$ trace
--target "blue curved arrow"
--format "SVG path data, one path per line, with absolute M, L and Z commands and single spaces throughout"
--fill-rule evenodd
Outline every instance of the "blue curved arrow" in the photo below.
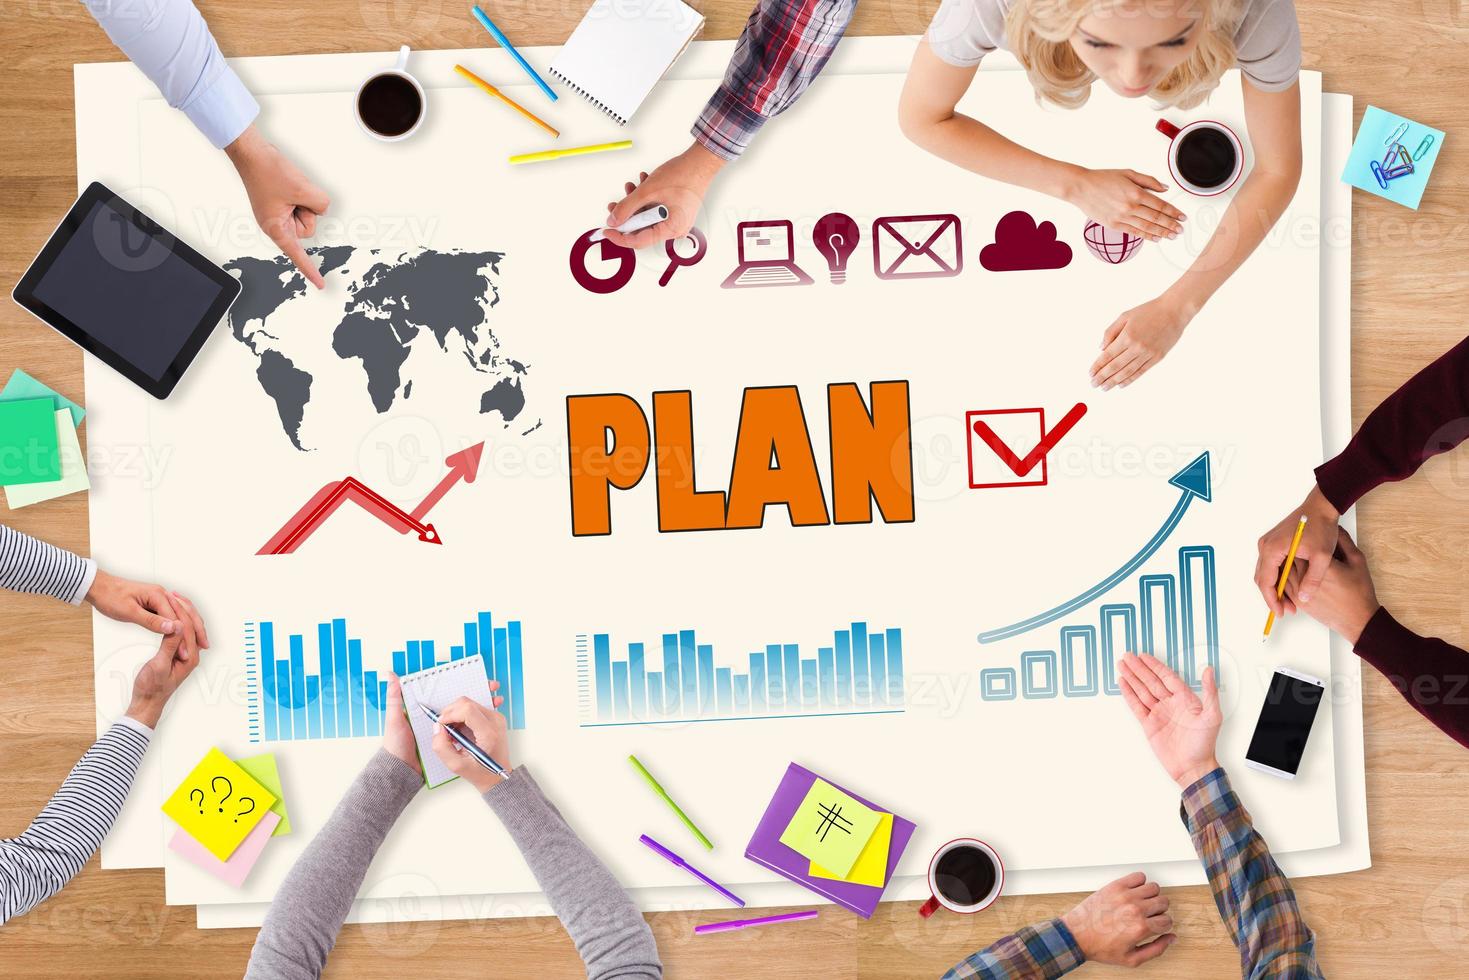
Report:
M 1181 521 L 1192 500 L 1197 497 L 1207 502 L 1211 500 L 1210 460 L 1207 450 L 1172 477 L 1168 482 L 1182 491 L 1180 498 L 1168 517 L 1141 550 L 1107 578 L 1076 597 L 1052 609 L 1017 623 L 979 634 L 979 643 L 989 643 L 1019 635 L 1058 619 L 1083 606 L 1107 592 L 1135 571 L 1157 551 Z

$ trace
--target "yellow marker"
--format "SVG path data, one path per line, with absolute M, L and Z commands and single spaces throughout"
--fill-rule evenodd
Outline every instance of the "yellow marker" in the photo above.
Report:
M 1287 556 L 1285 560 L 1277 587 L 1277 599 L 1282 598 L 1286 585 L 1307 521 L 1307 515 L 1302 515 L 1300 519 Z M 1273 609 L 1269 614 L 1264 629 L 1264 636 L 1262 640 L 1270 635 L 1275 616 Z
M 455 71 L 493 97 L 500 100 L 530 121 L 534 123 L 555 137 L 559 138 L 559 131 L 504 94 L 499 90 L 478 76 L 461 65 L 455 64 Z
M 614 142 L 536 152 L 509 156 L 509 164 L 521 164 L 547 161 L 572 156 L 632 148 L 633 143 L 630 139 Z

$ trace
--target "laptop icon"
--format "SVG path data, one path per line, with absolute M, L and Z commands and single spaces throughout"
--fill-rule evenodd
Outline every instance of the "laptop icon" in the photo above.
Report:
M 721 284 L 722 288 L 766 287 L 770 286 L 809 285 L 814 281 L 793 262 L 793 225 L 789 220 L 740 222 L 737 227 L 739 258 L 739 265 Z

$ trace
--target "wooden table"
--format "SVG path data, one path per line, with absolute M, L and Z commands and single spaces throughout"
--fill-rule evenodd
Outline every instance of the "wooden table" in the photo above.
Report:
M 1469 298 L 1469 171 L 1459 139 L 1469 133 L 1469 9 L 1459 0 L 1369 6 L 1350 0 L 1298 0 L 1307 67 L 1324 71 L 1326 90 L 1353 94 L 1357 120 L 1369 101 L 1448 131 L 1449 137 L 1419 212 L 1354 193 L 1353 398 L 1355 420 L 1464 334 Z M 1374 869 L 1353 875 L 1300 880 L 1296 889 L 1329 976 L 1424 977 L 1462 974 L 1462 947 L 1469 936 L 1469 754 L 1424 722 L 1378 674 L 1365 670 L 1368 788 Z M 984 915 L 919 920 L 914 903 L 885 903 L 870 922 L 835 914 L 796 927 L 694 941 L 692 912 L 650 915 L 669 977 L 936 977 L 960 958 L 1024 923 L 1064 913 L 1081 895 L 1005 897 Z M 0 61 L 0 282 L 8 292 L 76 193 L 71 65 L 120 58 L 79 3 L 32 0 L 5 6 L 6 57 Z M 101 872 L 94 860 L 63 893 L 0 930 L 0 976 L 239 977 L 256 931 L 195 929 L 193 907 L 165 907 L 160 870 Z M 0 593 L 0 763 L 5 771 L 0 833 L 19 833 L 94 738 L 89 616 L 51 601 Z M 1408 625 L 1464 644 L 1469 629 L 1469 467 L 1464 450 L 1428 464 L 1414 481 L 1379 489 L 1358 509 L 1363 545 L 1372 559 L 1380 598 Z M 274 0 L 235 4 L 206 0 L 200 4 L 224 52 L 240 56 L 386 49 L 404 41 L 416 48 L 460 48 L 486 43 L 459 0 L 324 0 L 310 5 Z M 572 978 L 582 972 L 573 947 L 554 918 L 346 927 L 327 974 L 360 977 L 482 975 Z M 1180 941 L 1143 976 L 1237 976 L 1238 958 L 1205 887 L 1170 889 Z M 82 357 L 76 349 L 11 303 L 0 303 L 0 378 L 21 365 L 83 402 Z M 578 19 L 587 0 L 551 4 L 501 1 L 496 19 L 521 44 L 560 44 Z M 86 497 L 77 495 L 3 516 L 4 523 L 87 554 Z M 850 34 L 919 34 L 930 19 L 935 0 L 864 0 Z M 750 0 L 704 0 L 707 38 L 734 38 L 748 15 Z M 1282 510 L 1305 490 L 1283 490 Z M 1086 975 L 1104 975 L 1113 968 L 1090 965 Z

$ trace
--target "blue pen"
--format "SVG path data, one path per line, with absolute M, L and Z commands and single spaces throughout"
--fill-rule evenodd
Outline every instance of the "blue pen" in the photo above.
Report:
M 507 51 L 550 100 L 557 101 L 558 97 L 554 92 L 510 42 L 504 34 L 476 4 L 471 9 L 472 14 L 502 48 Z
M 449 724 L 442 725 L 446 734 L 456 741 L 463 749 L 485 768 L 502 778 L 510 778 L 507 770 L 481 749 L 472 741 L 463 736 Z M 438 712 L 420 702 L 420 706 L 426 715 L 436 724 L 440 724 L 440 717 Z

